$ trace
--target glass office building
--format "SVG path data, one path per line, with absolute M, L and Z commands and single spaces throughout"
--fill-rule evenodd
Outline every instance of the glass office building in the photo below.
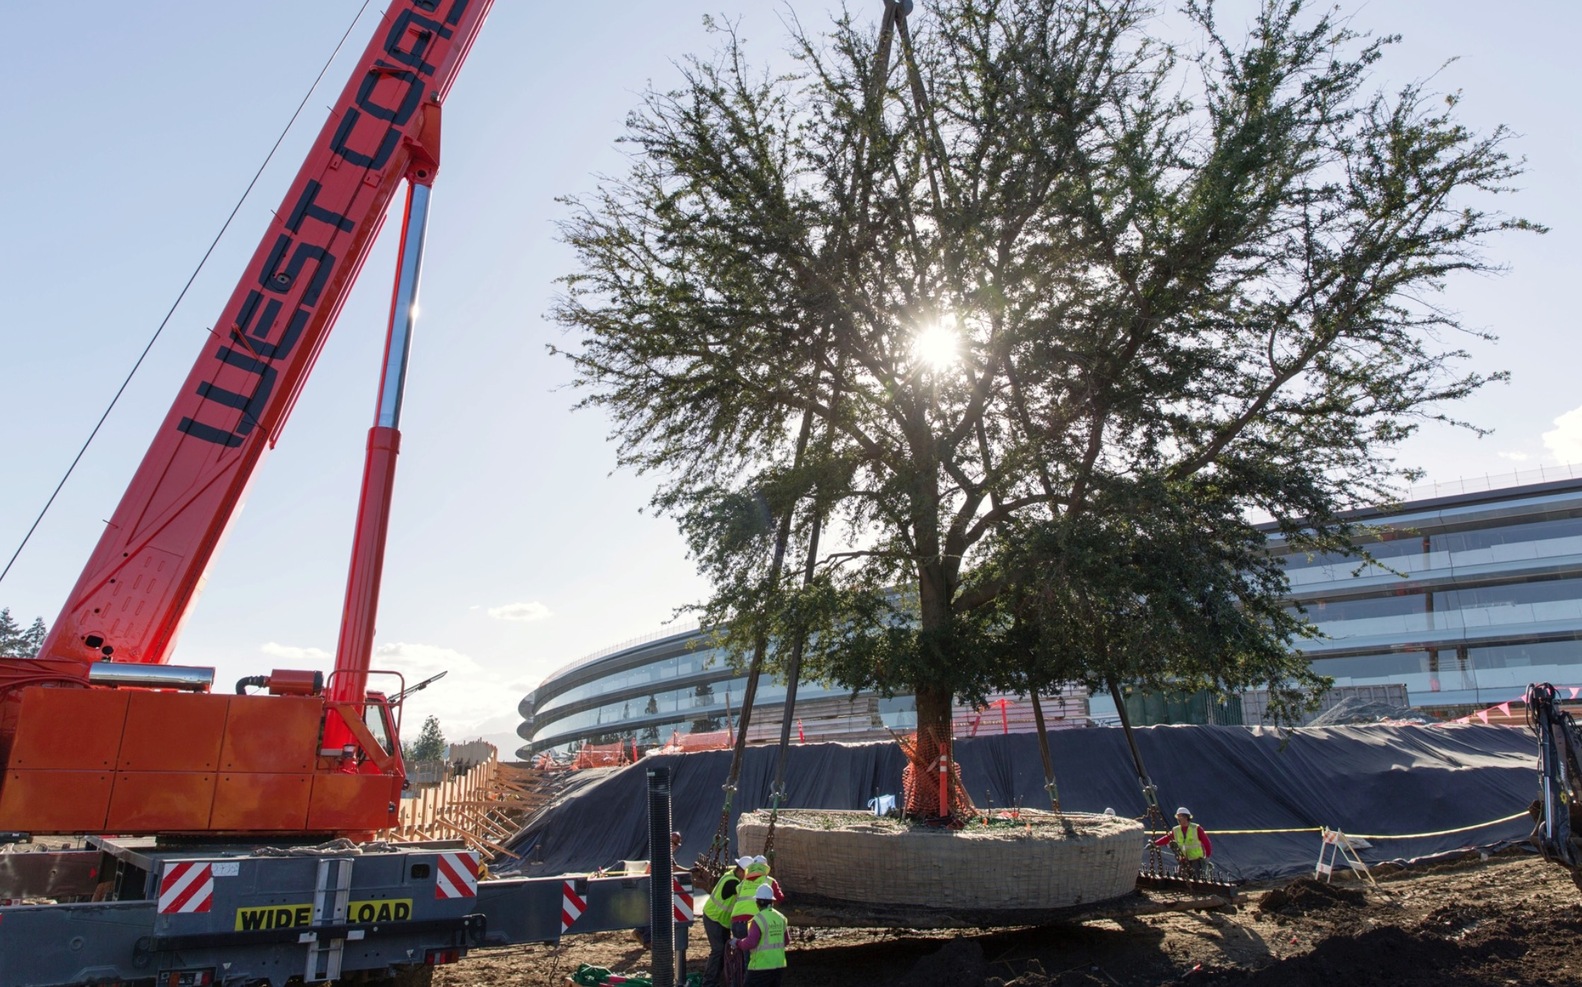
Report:
M 524 758 L 545 750 L 565 749 L 582 742 L 607 743 L 636 741 L 643 748 L 666 743 L 676 733 L 713 732 L 739 721 L 747 675 L 733 671 L 721 652 L 710 646 L 707 632 L 691 629 L 585 659 L 552 673 L 518 705 L 523 721 L 517 732 L 527 743 L 517 754 Z M 860 711 L 882 733 L 885 726 L 903 731 L 916 727 L 915 704 L 911 697 L 853 696 L 849 690 L 804 680 L 798 685 L 797 710 Z M 765 673 L 758 683 L 753 716 L 764 727 L 779 728 L 787 687 Z
M 1561 481 L 1410 502 L 1394 510 L 1365 512 L 1357 517 L 1375 528 L 1363 544 L 1376 561 L 1293 554 L 1285 555 L 1293 607 L 1299 605 L 1324 636 L 1301 644 L 1316 671 L 1334 678 L 1336 686 L 1404 685 L 1411 704 L 1432 712 L 1456 715 L 1521 697 L 1529 682 L 1582 685 L 1582 480 Z
M 1520 697 L 1530 681 L 1582 686 L 1582 479 L 1565 480 L 1413 501 L 1395 508 L 1357 514 L 1373 531 L 1363 542 L 1376 562 L 1290 553 L 1277 539 L 1271 548 L 1286 561 L 1293 607 L 1302 607 L 1324 636 L 1299 644 L 1318 672 L 1333 677 L 1337 686 L 1404 686 L 1410 704 L 1448 717 Z M 700 630 L 672 634 L 579 661 L 552 674 L 521 702 L 523 756 L 582 743 L 636 739 L 644 747 L 669 740 L 673 733 L 718 730 L 738 714 L 746 678 L 732 671 Z M 916 726 L 912 698 L 852 697 L 846 690 L 805 682 L 799 687 L 797 707 L 846 704 L 871 711 L 878 731 Z M 786 688 L 765 675 L 759 686 L 754 718 L 779 724 Z M 1113 708 L 1107 697 L 1093 697 L 1092 714 L 1101 718 Z

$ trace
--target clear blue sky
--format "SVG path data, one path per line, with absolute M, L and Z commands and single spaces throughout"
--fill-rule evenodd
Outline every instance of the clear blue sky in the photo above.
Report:
M 705 593 L 668 521 L 643 515 L 649 482 L 617 473 L 599 416 L 571 412 L 566 367 L 544 353 L 559 331 L 544 318 L 570 255 L 554 241 L 555 197 L 590 190 L 594 175 L 624 170 L 613 142 L 645 83 L 674 80 L 673 59 L 710 48 L 702 14 L 736 17 L 762 61 L 779 56 L 787 7 L 739 1 L 536 5 L 499 0 L 449 99 L 408 399 L 375 662 L 416 676 L 449 667 L 452 676 L 412 702 L 408 718 L 437 713 L 452 740 L 484 735 L 513 750 L 517 700 L 555 666 L 663 628 L 672 611 Z M 35 6 L 11 51 L 13 91 L 4 116 L 7 178 L 0 186 L 0 294 L 7 302 L 0 362 L 0 413 L 9 468 L 0 493 L 0 550 L 9 557 L 360 3 L 355 0 L 280 0 L 267 4 L 162 0 L 134 5 L 97 2 Z M 1507 3 L 1376 0 L 1353 9 L 1358 28 L 1405 34 L 1377 73 L 1382 88 L 1439 71 L 1436 88 L 1463 91 L 1462 118 L 1482 130 L 1506 122 L 1530 168 L 1512 209 L 1555 227 L 1548 237 L 1512 236 L 1492 246 L 1510 274 L 1455 283 L 1444 302 L 1503 340 L 1474 350 L 1480 365 L 1515 375 L 1458 410 L 1496 433 L 1484 439 L 1433 428 L 1400 451 L 1438 481 L 1582 460 L 1582 412 L 1560 428 L 1555 421 L 1580 406 L 1571 336 L 1579 239 L 1575 43 L 1582 34 L 1582 7 L 1534 0 Z M 217 667 L 221 684 L 274 667 L 328 667 L 335 640 L 366 431 L 372 419 L 394 237 L 386 234 L 216 564 L 174 660 Z M 368 16 L 186 302 L 0 592 L 17 617 L 52 620 L 281 195 L 373 24 Z M 805 25 L 825 22 L 827 2 L 791 4 Z M 880 2 L 852 4 L 876 17 Z

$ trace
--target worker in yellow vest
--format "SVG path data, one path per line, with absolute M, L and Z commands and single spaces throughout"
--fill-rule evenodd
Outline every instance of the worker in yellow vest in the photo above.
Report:
M 1212 856 L 1212 846 L 1208 833 L 1192 820 L 1192 813 L 1185 806 L 1177 808 L 1177 826 L 1170 829 L 1166 834 L 1155 841 L 1155 845 L 1162 846 L 1169 844 L 1177 855 L 1181 876 L 1193 879 L 1202 878 L 1204 870 L 1204 861 Z
M 689 874 L 689 869 L 680 865 L 679 858 L 683 837 L 681 831 L 671 832 L 670 843 L 675 875 Z M 634 935 L 645 950 L 651 948 L 651 927 L 646 924 L 634 929 Z M 650 860 L 643 872 L 651 876 L 652 872 L 652 863 Z
M 770 866 L 764 856 L 751 857 L 744 870 L 744 876 L 738 887 L 735 902 L 730 913 L 730 930 L 733 938 L 740 940 L 747 936 L 747 928 L 758 911 L 755 896 L 758 889 L 762 886 L 769 888 L 773 900 L 773 886 L 769 885 Z
M 779 987 L 786 963 L 787 920 L 775 907 L 774 889 L 765 884 L 759 886 L 753 895 L 757 911 L 748 924 L 747 935 L 739 941 L 740 948 L 748 953 L 747 974 L 744 987 Z
M 703 909 L 704 917 L 703 924 L 710 949 L 700 987 L 721 987 L 725 958 L 729 948 L 731 915 L 737 899 L 740 885 L 746 874 L 746 868 L 753 863 L 752 857 L 744 856 L 736 860 L 733 867 L 726 869 L 711 891 Z
M 784 894 L 778 882 L 770 873 L 770 865 L 768 859 L 762 855 L 758 855 L 752 858 L 754 863 L 761 866 L 763 873 L 762 882 L 773 889 L 773 899 L 777 904 L 784 901 Z

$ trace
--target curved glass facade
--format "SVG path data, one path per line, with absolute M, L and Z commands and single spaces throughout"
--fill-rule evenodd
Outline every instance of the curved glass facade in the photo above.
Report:
M 709 633 L 696 629 L 585 660 L 553 673 L 518 705 L 523 721 L 517 732 L 528 743 L 517 752 L 523 759 L 546 750 L 564 749 L 581 742 L 598 743 L 633 742 L 645 747 L 668 742 L 674 734 L 721 730 L 738 719 L 747 676 L 732 669 L 720 650 L 709 646 Z M 851 732 L 862 732 L 865 725 L 882 735 L 884 726 L 901 731 L 915 726 L 915 705 L 910 697 L 886 699 L 802 680 L 797 693 L 798 712 L 817 710 L 825 716 L 844 714 Z M 761 726 L 778 728 L 786 696 L 786 684 L 767 675 L 760 678 L 754 705 L 755 732 Z
M 1450 710 L 1491 706 L 1520 697 L 1528 683 L 1542 681 L 1582 686 L 1582 479 L 1410 502 L 1393 510 L 1361 512 L 1354 518 L 1373 527 L 1363 543 L 1375 560 L 1290 553 L 1276 537 L 1270 547 L 1285 560 L 1293 608 L 1301 608 L 1324 636 L 1299 644 L 1316 669 L 1343 687 L 1404 686 L 1412 706 Z M 703 631 L 687 631 L 585 660 L 555 672 L 521 702 L 521 757 L 582 742 L 664 743 L 675 733 L 721 730 L 738 712 L 746 678 L 732 670 Z M 823 708 L 824 714 L 868 723 L 877 734 L 916 726 L 912 698 L 880 699 L 803 682 L 798 690 L 798 710 Z M 765 677 L 760 681 L 754 720 L 778 725 L 786 687 Z M 1102 718 L 1112 706 L 1106 697 L 1094 697 L 1091 713 Z
M 1582 482 L 1564 481 L 1405 504 L 1392 511 L 1369 512 L 1356 518 L 1376 527 L 1363 543 L 1376 561 L 1294 554 L 1285 556 L 1293 607 L 1301 608 L 1324 636 L 1301 644 L 1316 671 L 1333 677 L 1337 686 L 1404 685 L 1412 705 L 1420 707 L 1485 707 L 1520 698 L 1529 682 L 1582 683 Z

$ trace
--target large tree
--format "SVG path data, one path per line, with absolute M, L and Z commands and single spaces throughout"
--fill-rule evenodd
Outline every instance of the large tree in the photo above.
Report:
M 1340 511 L 1385 497 L 1412 475 L 1392 447 L 1494 375 L 1468 367 L 1452 336 L 1466 330 L 1433 298 L 1452 274 L 1491 270 L 1483 250 L 1491 233 L 1533 226 L 1492 209 L 1518 171 L 1501 130 L 1478 135 L 1455 120 L 1455 99 L 1415 86 L 1373 93 L 1369 76 L 1390 41 L 1358 36 L 1334 13 L 1308 14 L 1296 0 L 1267 0 L 1245 38 L 1228 37 L 1208 4 L 1187 3 L 1190 37 L 1172 36 L 1138 0 L 939 0 L 922 9 L 892 66 L 873 26 L 846 15 L 821 34 L 791 26 L 795 71 L 775 75 L 751 67 L 742 40 L 725 27 L 716 54 L 683 62 L 679 87 L 650 91 L 628 124 L 631 171 L 578 201 L 561 231 L 580 261 L 556 310 L 586 403 L 608 411 L 624 464 L 657 476 L 656 507 L 677 517 L 715 591 L 700 615 L 740 652 L 807 633 L 809 673 L 857 688 L 916 691 L 921 725 L 948 726 L 952 697 L 1074 680 L 1236 688 L 1271 683 L 1309 692 L 1319 684 L 1290 643 L 1306 626 L 1283 608 L 1284 574 L 1265 554 L 1261 516 L 1300 546 L 1343 548 L 1350 533 Z M 807 579 L 796 561 L 824 536 Z

